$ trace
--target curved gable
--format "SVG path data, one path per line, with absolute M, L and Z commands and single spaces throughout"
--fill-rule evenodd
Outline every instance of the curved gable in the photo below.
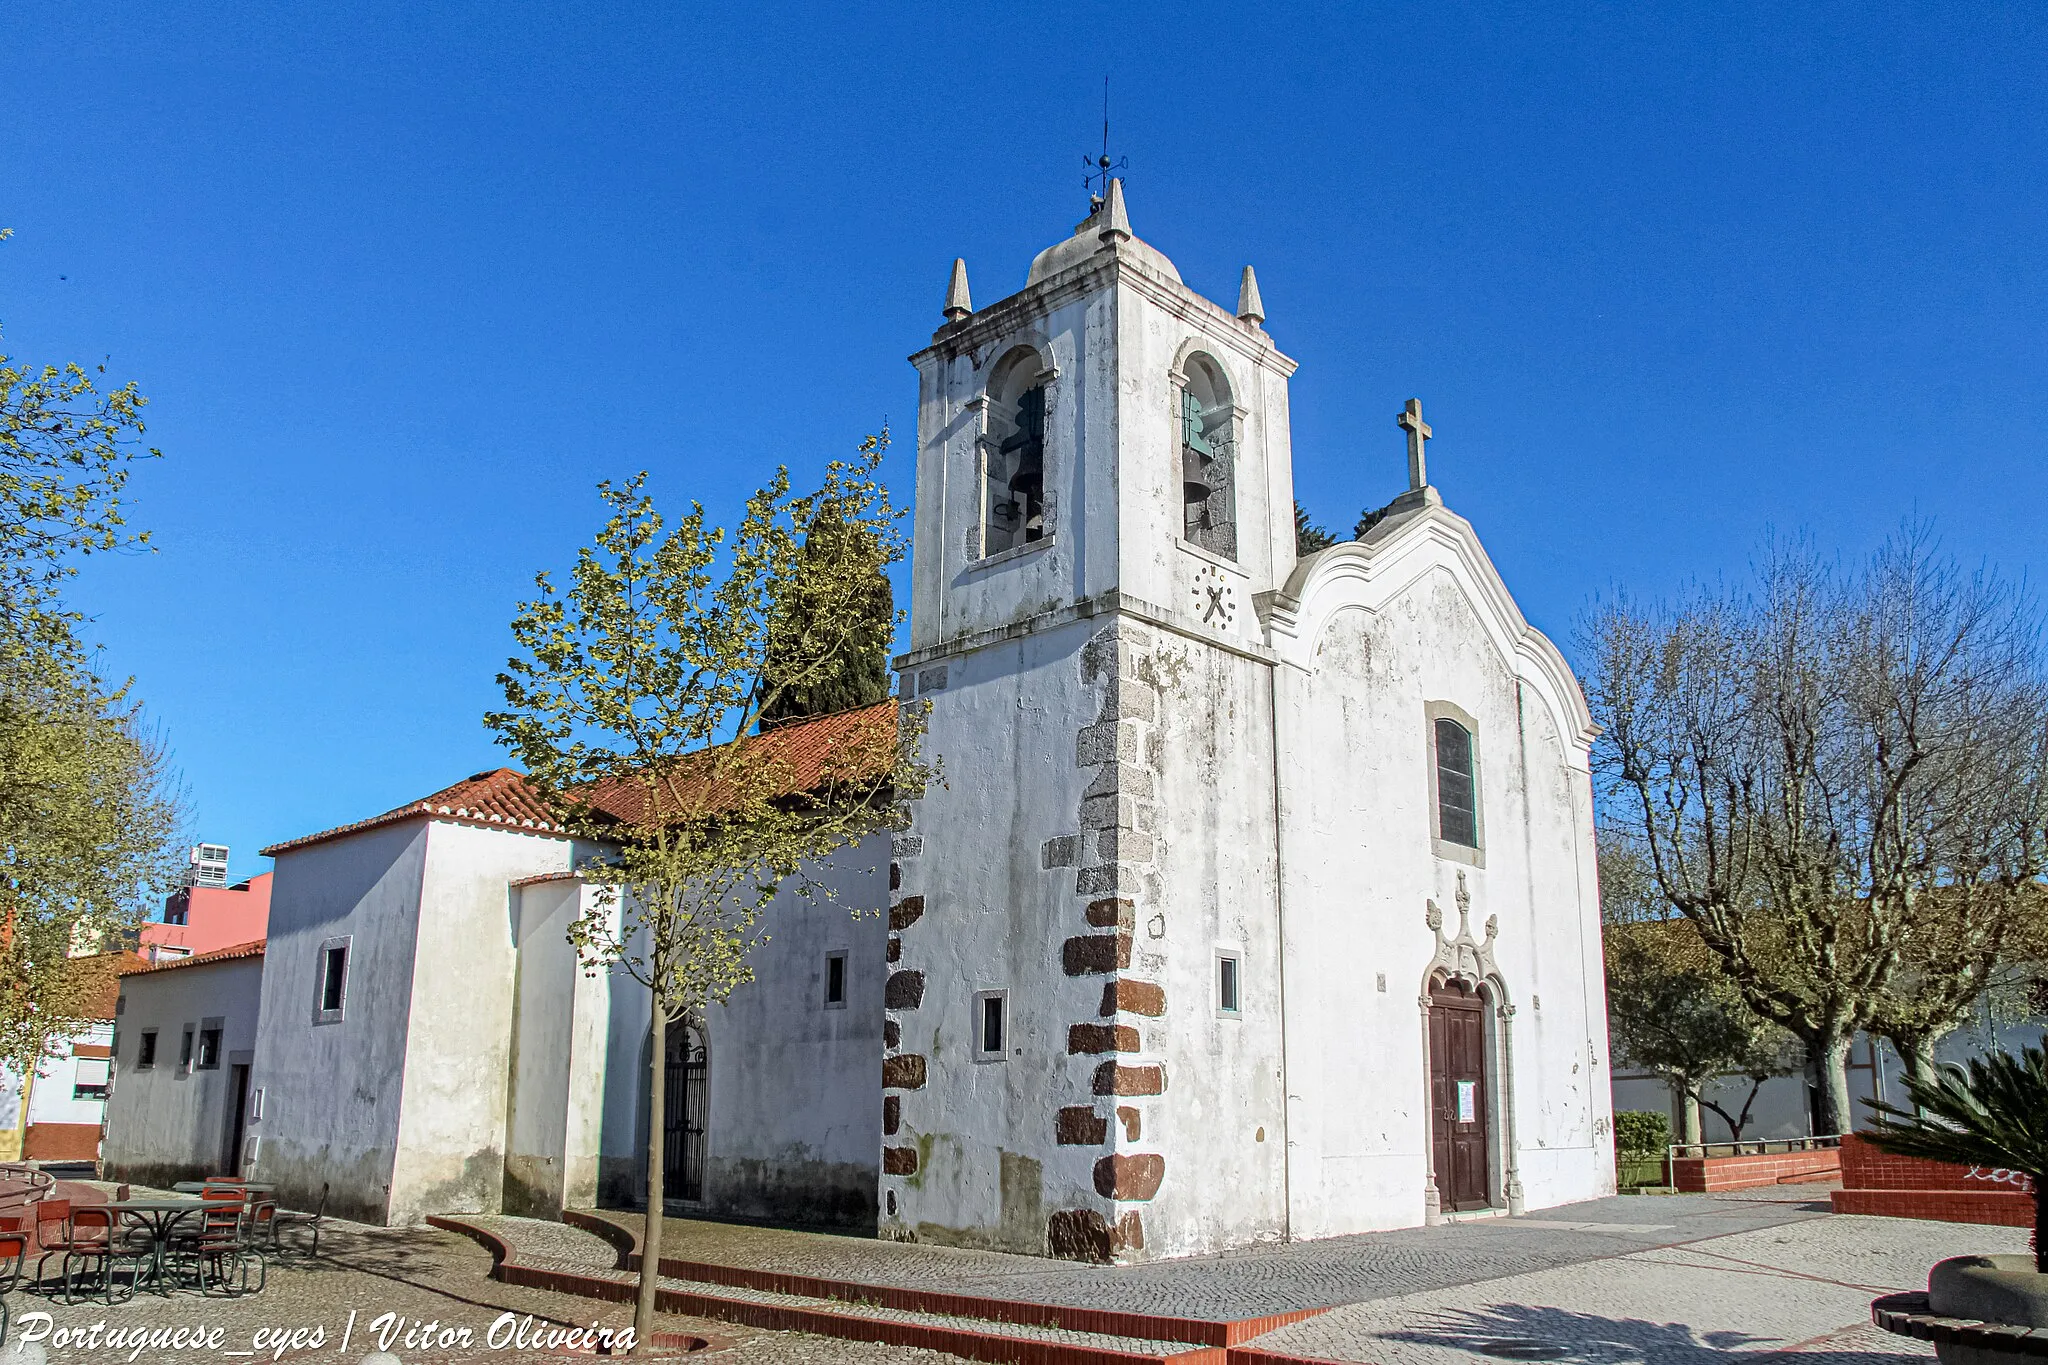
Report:
M 1464 593 L 1490 642 L 1511 672 L 1541 696 L 1580 767 L 1585 765 L 1597 731 L 1574 673 L 1554 644 L 1526 621 L 1467 520 L 1440 506 L 1427 506 L 1383 520 L 1363 541 L 1342 542 L 1298 562 L 1285 587 L 1262 602 L 1268 643 L 1286 663 L 1311 669 L 1318 640 L 1333 615 L 1349 608 L 1379 613 L 1434 570 L 1446 571 Z

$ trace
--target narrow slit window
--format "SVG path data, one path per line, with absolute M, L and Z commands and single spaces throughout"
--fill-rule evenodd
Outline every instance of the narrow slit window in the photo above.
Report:
M 347 937 L 337 937 L 319 945 L 319 971 L 316 978 L 319 991 L 313 1000 L 313 1023 L 338 1023 L 348 1008 L 348 955 L 355 942 Z
M 139 1036 L 136 1069 L 149 1069 L 155 1066 L 158 1032 L 152 1029 L 143 1031 Z
M 1007 991 L 996 990 L 977 993 L 974 998 L 973 1031 L 974 1050 L 977 1059 L 988 1061 L 999 1060 L 1004 1057 L 1008 1039 L 1007 1026 Z
M 196 1068 L 204 1070 L 217 1069 L 220 1063 L 222 1028 L 215 1026 L 202 1028 L 199 1038 Z
M 193 1061 L 195 1033 L 193 1029 L 187 1028 L 183 1031 L 180 1051 L 179 1066 L 181 1070 L 189 1070 Z
M 338 947 L 326 950 L 322 1006 L 325 1010 L 339 1010 L 343 1005 L 346 974 L 346 950 Z
M 1440 717 L 1434 724 L 1439 838 L 1446 842 L 1472 848 L 1478 847 L 1472 735 L 1455 720 Z
M 981 1050 L 987 1053 L 1002 1053 L 1004 1046 L 1004 1021 L 1003 1001 L 998 997 L 985 997 L 982 1001 Z
M 847 954 L 842 951 L 828 954 L 826 961 L 825 980 L 825 1006 L 830 1007 L 843 1007 L 846 1002 L 846 972 Z
M 1218 1009 L 1227 1015 L 1240 1013 L 1240 958 L 1233 954 L 1223 954 L 1218 956 Z

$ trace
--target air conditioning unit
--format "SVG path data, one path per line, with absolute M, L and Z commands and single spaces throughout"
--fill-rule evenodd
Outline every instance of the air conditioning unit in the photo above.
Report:
M 226 887 L 230 851 L 227 845 L 202 844 L 192 847 L 189 860 L 192 867 L 187 876 L 187 884 L 208 887 Z

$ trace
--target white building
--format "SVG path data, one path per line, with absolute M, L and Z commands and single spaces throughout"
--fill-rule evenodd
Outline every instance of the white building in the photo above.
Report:
M 177 1181 L 239 1171 L 242 1162 L 246 1121 L 258 1105 L 250 1084 L 264 967 L 264 944 L 261 940 L 129 969 L 122 976 L 114 1050 L 118 1068 L 108 1100 L 102 1158 L 108 1178 L 163 1188 Z
M 929 738 L 949 785 L 920 802 L 902 851 L 888 1022 L 882 1234 L 1084 1258 L 1146 1258 L 1427 1222 L 1450 1212 L 1542 1207 L 1612 1191 L 1613 1175 L 1588 751 L 1593 732 L 1578 686 L 1555 648 L 1525 622 L 1472 531 L 1427 484 L 1420 411 L 1408 406 L 1411 486 L 1363 539 L 1296 560 L 1287 386 L 1296 364 L 1273 346 L 1249 269 L 1234 314 L 1188 290 L 1169 260 L 1131 234 L 1118 184 L 1102 207 L 1032 263 L 1023 291 L 973 312 L 961 266 L 934 344 L 912 357 L 921 375 L 914 594 L 905 689 L 932 703 Z
M 868 1228 L 888 1237 L 1095 1259 L 1151 1258 L 1566 1203 L 1614 1188 L 1585 703 L 1561 656 L 1522 617 L 1472 531 L 1427 482 L 1420 411 L 1406 412 L 1412 484 L 1363 539 L 1296 559 L 1286 358 L 1267 334 L 1249 270 L 1234 313 L 1191 292 L 1163 254 L 1133 237 L 1114 182 L 1106 205 L 1032 263 L 1023 291 L 976 312 L 958 265 L 940 331 L 921 352 L 913 608 L 901 693 L 931 702 L 928 746 L 947 778 L 916 803 L 909 832 L 848 850 L 828 869 L 839 903 L 780 902 L 752 983 L 698 1024 L 671 1030 L 665 1163 L 678 1208 Z M 328 1186 L 332 1212 L 401 1223 L 432 1212 L 630 1202 L 644 1175 L 647 997 L 621 975 L 583 975 L 562 935 L 592 894 L 572 873 L 589 854 L 554 830 L 515 774 L 499 769 L 363 822 L 277 846 L 249 1131 L 253 1169 L 302 1204 Z M 887 704 L 775 730 L 788 743 L 829 746 L 841 727 L 895 723 Z

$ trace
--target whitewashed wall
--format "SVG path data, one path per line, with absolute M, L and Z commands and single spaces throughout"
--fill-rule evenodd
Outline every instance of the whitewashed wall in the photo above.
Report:
M 387 1222 L 404 1078 L 419 895 L 425 868 L 429 823 L 424 820 L 386 826 L 280 853 L 275 861 L 253 1084 L 266 1089 L 265 1113 L 249 1129 L 259 1141 L 253 1174 L 278 1185 L 281 1204 L 311 1209 L 329 1184 L 328 1210 L 339 1216 L 376 1224 Z M 345 1017 L 337 1023 L 316 1024 L 321 943 L 342 935 L 353 935 Z
M 602 1101 L 606 1086 L 606 1036 L 610 986 L 604 973 L 585 973 L 567 936 L 570 926 L 596 906 L 596 889 L 566 876 L 514 888 L 518 959 L 503 1203 L 507 1213 L 554 1218 L 565 1207 L 592 1207 L 597 1201 Z
M 410 1223 L 437 1212 L 498 1211 L 502 1203 L 516 960 L 513 881 L 542 874 L 569 872 L 584 851 L 569 840 L 437 821 L 430 826 L 420 898 L 397 1154 L 392 1173 L 389 1222 Z
M 709 1096 L 703 1209 L 717 1215 L 865 1229 L 874 1227 L 880 1127 L 880 1075 L 890 839 L 878 835 L 841 851 L 817 874 L 833 898 L 807 898 L 785 883 L 763 916 L 768 939 L 750 959 L 756 979 L 707 1012 Z M 612 977 L 604 1143 L 607 1203 L 638 1204 L 644 1190 L 647 991 L 620 973 Z M 834 950 L 848 953 L 845 1005 L 826 1007 L 825 958 Z
M 511 881 L 570 868 L 576 849 L 568 840 L 422 819 L 378 827 L 284 852 L 277 857 L 253 1084 L 266 1089 L 265 1115 L 250 1128 L 260 1141 L 255 1171 L 281 1187 L 286 1203 L 309 1208 L 327 1182 L 330 1212 L 374 1223 L 410 1223 L 431 1212 L 498 1209 L 503 1179 L 514 960 Z M 344 934 L 352 937 L 346 1010 L 339 1022 L 317 1022 L 320 945 Z
M 231 1172 L 226 1145 L 231 1132 L 234 1058 L 254 1050 L 262 995 L 264 958 L 258 956 L 138 973 L 123 978 L 113 1086 L 109 1097 L 102 1157 L 108 1178 L 161 1187 L 180 1181 Z M 223 1035 L 219 1067 L 209 1070 L 178 1066 L 183 1029 L 198 1031 L 206 1018 L 220 1017 Z M 138 1068 L 142 1033 L 154 1029 L 157 1036 L 154 1066 Z M 252 1071 L 251 1095 L 257 1085 Z
M 1424 919 L 1431 898 L 1456 934 L 1458 874 L 1465 874 L 1475 937 L 1497 916 L 1495 954 L 1512 1006 L 1515 1156 L 1528 1207 L 1543 1207 L 1612 1191 L 1611 1126 L 1583 703 L 1556 653 L 1521 621 L 1465 522 L 1439 509 L 1384 522 L 1365 545 L 1343 544 L 1303 564 L 1276 616 L 1276 635 L 1290 661 L 1282 676 L 1282 750 L 1292 1215 L 1294 1236 L 1323 1236 L 1423 1222 L 1428 1111 L 1423 1066 L 1425 1029 L 1419 1003 L 1437 940 Z M 1430 702 L 1450 702 L 1475 718 L 1483 856 L 1469 863 L 1437 855 L 1432 846 Z M 1504 1150 L 1492 1161 L 1497 1200 L 1505 1178 Z

